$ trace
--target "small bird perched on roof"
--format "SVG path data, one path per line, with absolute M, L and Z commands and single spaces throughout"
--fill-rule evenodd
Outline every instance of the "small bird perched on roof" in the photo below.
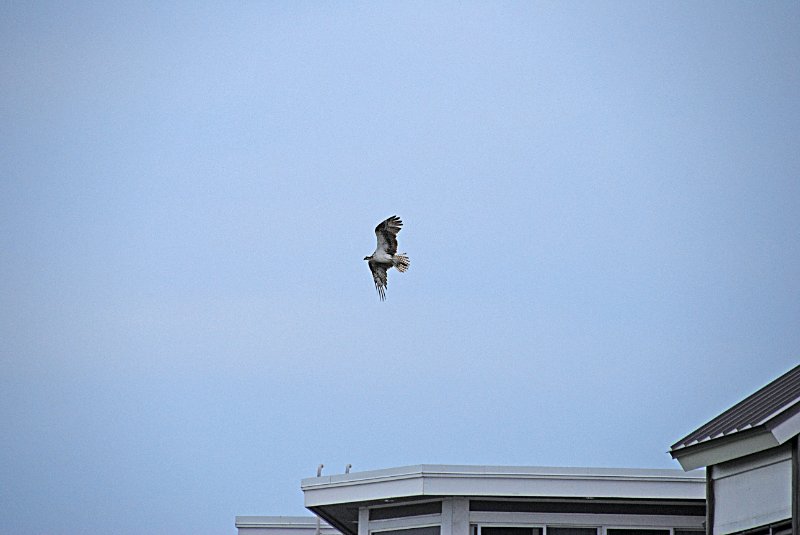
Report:
M 411 263 L 405 253 L 397 253 L 397 241 L 396 237 L 403 224 L 399 216 L 391 216 L 376 227 L 375 232 L 377 239 L 377 247 L 371 256 L 365 257 L 372 273 L 376 289 L 382 302 L 385 298 L 385 290 L 387 286 L 387 270 L 394 267 L 401 272 L 405 272 Z

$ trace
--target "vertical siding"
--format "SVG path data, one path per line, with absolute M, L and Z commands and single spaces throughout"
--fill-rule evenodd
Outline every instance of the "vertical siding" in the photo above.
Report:
M 714 535 L 723 535 L 772 523 L 791 518 L 792 500 L 792 459 L 790 447 L 780 447 L 716 466 L 713 472 L 714 498 Z

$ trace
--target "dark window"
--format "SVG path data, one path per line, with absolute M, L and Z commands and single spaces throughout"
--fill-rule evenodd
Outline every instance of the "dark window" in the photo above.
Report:
M 571 501 L 519 501 L 497 500 L 470 500 L 470 511 L 509 512 L 571 513 L 612 514 L 657 514 L 662 515 L 705 516 L 705 504 L 701 502 L 685 502 L 669 504 L 648 502 L 634 503 L 601 500 Z M 660 533 L 665 530 L 655 530 Z
M 575 527 L 551 527 L 547 526 L 547 535 L 597 535 L 597 528 Z
M 517 527 L 495 527 L 481 526 L 481 535 L 542 535 L 542 528 Z
M 700 530 L 694 530 L 678 529 L 674 529 L 673 531 L 674 535 L 704 535 L 706 531 Z
M 792 526 L 791 521 L 785 523 L 772 525 L 771 528 L 772 535 L 791 535 L 792 531 Z
M 414 503 L 396 506 L 372 508 L 369 512 L 369 516 L 370 520 L 377 520 L 434 514 L 441 514 L 442 508 L 442 504 L 440 501 L 432 502 Z
M 608 535 L 669 535 L 669 530 L 655 529 L 608 529 L 607 532 Z
M 423 527 L 404 529 L 382 531 L 372 532 L 376 535 L 440 535 L 440 526 L 431 526 L 427 527 Z
M 764 525 L 746 530 L 736 532 L 732 535 L 791 535 L 792 531 L 792 524 L 791 520 L 786 520 L 770 525 Z

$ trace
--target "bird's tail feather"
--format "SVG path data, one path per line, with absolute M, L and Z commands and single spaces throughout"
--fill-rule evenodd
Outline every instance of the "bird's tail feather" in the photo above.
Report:
M 407 270 L 410 265 L 410 261 L 408 257 L 405 253 L 398 253 L 394 255 L 394 265 L 398 271 L 403 272 L 407 271 Z

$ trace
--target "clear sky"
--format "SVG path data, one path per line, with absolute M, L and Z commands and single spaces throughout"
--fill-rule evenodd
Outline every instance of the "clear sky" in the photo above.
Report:
M 680 468 L 664 452 L 682 436 L 798 363 L 800 350 L 800 2 L 742 2 L 11 2 L 0 6 L 0 534 L 147 533 L 234 533 L 234 515 L 304 514 L 299 481 L 325 462 L 327 474 L 422 463 Z M 398 240 L 413 262 L 408 273 L 390 272 L 386 302 L 379 302 L 364 257 L 373 252 L 375 224 L 396 213 L 406 222 Z

